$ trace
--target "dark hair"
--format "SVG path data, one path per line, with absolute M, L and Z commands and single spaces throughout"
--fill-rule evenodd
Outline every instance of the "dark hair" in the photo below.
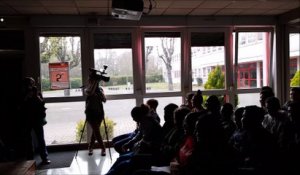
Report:
M 280 102 L 278 98 L 274 97 L 268 97 L 265 102 L 266 103 L 268 103 L 271 108 L 272 106 L 272 109 L 279 110 L 281 106 L 280 107 Z
M 264 118 L 265 111 L 261 108 L 257 106 L 253 105 L 254 106 L 246 106 L 244 110 L 244 114 L 247 114 L 242 116 L 245 118 L 249 118 L 249 121 L 250 119 L 252 123 L 256 123 L 257 124 L 262 122 Z
M 173 103 L 170 103 L 164 107 L 164 110 L 167 111 L 173 111 L 178 108 L 178 105 L 177 105 Z
M 131 110 L 131 114 L 132 118 L 136 121 L 140 121 L 149 111 L 149 107 L 147 105 L 141 104 L 141 106 L 137 106 L 135 107 Z
M 189 108 L 185 107 L 179 107 L 181 108 L 177 108 L 174 112 L 174 117 L 175 123 L 177 127 L 182 127 L 184 118 L 185 118 L 185 116 L 189 114 L 191 110 Z
M 203 98 L 201 89 L 200 91 L 199 89 L 193 97 L 195 99 L 196 99 L 197 104 L 201 105 L 203 102 Z
M 206 106 L 208 110 L 220 110 L 221 104 L 217 96 L 216 95 L 212 95 L 210 96 L 209 96 L 206 102 Z
M 158 105 L 158 101 L 155 99 L 150 99 L 148 100 L 147 100 L 146 104 L 150 106 L 150 108 L 154 109 L 155 111 Z
M 191 100 L 195 94 L 192 92 L 190 92 L 185 95 L 187 96 L 185 96 L 187 100 Z
M 273 89 L 269 86 L 263 86 L 261 89 L 261 91 L 268 91 L 273 93 L 274 95 Z
M 186 128 L 187 128 L 189 133 L 192 134 L 190 133 L 194 133 L 195 129 L 196 122 L 197 122 L 199 117 L 199 113 L 192 112 L 192 113 L 187 114 L 185 117 L 184 121 Z

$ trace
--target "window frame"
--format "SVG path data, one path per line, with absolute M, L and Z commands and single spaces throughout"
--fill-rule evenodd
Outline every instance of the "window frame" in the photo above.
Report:
M 146 28 L 141 28 L 141 42 L 142 56 L 141 54 L 142 62 L 142 84 L 141 82 L 142 87 L 141 91 L 143 98 L 147 98 L 164 97 L 171 97 L 182 96 L 182 100 L 184 100 L 184 87 L 185 79 L 183 78 L 185 74 L 183 73 L 185 69 L 184 64 L 184 49 L 185 45 L 184 41 L 185 37 L 185 29 L 180 27 L 170 28 L 159 28 L 161 27 L 154 28 L 150 28 L 144 27 Z M 180 58 L 181 66 L 181 71 L 180 76 L 181 74 L 181 88 L 179 91 L 169 92 L 163 92 L 147 93 L 146 90 L 146 79 L 145 60 L 145 49 L 144 51 L 145 43 L 145 33 L 154 33 L 157 32 L 169 33 L 171 32 L 180 33 L 181 45 L 181 60 Z
M 274 45 L 274 27 L 235 27 L 233 31 L 231 32 L 235 33 L 235 37 L 233 34 L 232 36 L 234 37 L 235 43 L 238 43 L 239 39 L 239 33 L 254 32 L 269 32 L 270 36 L 269 40 L 270 52 L 268 55 L 269 63 L 269 70 L 267 70 L 268 76 L 267 83 L 270 87 L 274 88 L 274 80 L 275 78 L 273 74 L 274 59 L 273 55 Z M 232 62 L 234 68 L 233 71 L 234 69 L 233 93 L 237 95 L 239 94 L 252 93 L 259 93 L 261 89 L 262 88 L 252 88 L 238 89 L 237 85 L 238 81 L 238 50 L 239 44 L 235 44 L 234 49 L 235 54 L 234 55 L 234 62 Z
M 231 91 L 232 77 L 232 72 L 231 70 L 232 66 L 231 62 L 232 58 L 232 46 L 231 37 L 230 37 L 232 29 L 229 27 L 212 27 L 210 28 L 205 27 L 201 28 L 189 28 L 188 31 L 188 61 L 189 59 L 187 70 L 192 70 L 192 64 L 191 55 L 192 57 L 191 48 L 191 39 L 192 33 L 224 33 L 224 54 L 225 82 L 225 88 L 223 89 L 203 90 L 201 90 L 203 95 L 225 95 L 226 97 L 226 102 L 230 102 L 234 100 L 233 98 L 234 98 Z M 188 88 L 190 92 L 197 92 L 192 90 L 192 72 L 190 71 L 188 75 Z M 208 70 L 203 68 L 202 71 L 204 71 L 202 75 L 204 76 L 204 75 L 208 76 Z
M 86 42 L 83 41 L 84 36 L 85 38 L 84 32 L 83 30 L 76 28 L 50 28 L 46 29 L 38 29 L 35 36 L 36 45 L 37 51 L 38 49 L 37 56 L 37 60 L 38 66 L 36 69 L 37 84 L 39 85 L 39 89 L 41 90 L 41 77 L 40 56 L 40 51 L 39 53 L 40 47 L 39 38 L 46 35 L 55 37 L 56 36 L 62 36 L 60 37 L 67 36 L 73 36 L 80 37 L 81 51 L 81 55 L 82 83 L 86 82 L 86 78 L 87 74 L 82 70 L 87 69 L 85 65 L 86 61 L 87 60 L 83 59 L 87 53 L 84 47 L 86 47 Z M 46 103 L 67 102 L 71 102 L 84 101 L 85 99 L 83 92 L 81 96 L 57 97 L 45 97 L 44 99 Z

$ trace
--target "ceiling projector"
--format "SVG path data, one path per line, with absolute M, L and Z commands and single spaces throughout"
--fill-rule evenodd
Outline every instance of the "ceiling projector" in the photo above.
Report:
M 111 13 L 113 17 L 118 19 L 133 20 L 140 20 L 142 13 L 143 15 L 144 4 L 143 0 L 112 0 L 112 11 Z

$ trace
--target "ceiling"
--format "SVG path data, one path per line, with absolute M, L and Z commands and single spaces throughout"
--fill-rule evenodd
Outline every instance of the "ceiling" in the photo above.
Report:
M 293 9 L 300 7 L 300 0 L 152 0 L 153 8 L 151 12 L 147 15 L 165 16 L 163 15 L 195 16 L 199 15 L 203 16 L 210 15 L 216 16 L 233 15 L 278 15 L 283 14 Z M 110 15 L 111 7 L 111 0 L 0 0 L 0 15 L 6 16 L 11 15 L 74 15 Z M 144 0 L 144 12 L 148 12 L 149 0 Z

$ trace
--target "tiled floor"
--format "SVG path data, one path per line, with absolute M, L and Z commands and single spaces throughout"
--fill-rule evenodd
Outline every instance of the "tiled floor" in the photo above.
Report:
M 88 151 L 87 150 L 83 150 L 78 152 L 77 158 L 74 157 L 71 166 L 66 168 L 51 169 L 43 170 L 38 170 L 36 171 L 36 175 L 102 175 L 106 174 L 114 162 L 119 156 L 119 154 L 115 152 L 113 148 L 111 149 L 112 153 L 112 162 L 110 159 L 109 155 L 108 150 L 106 151 L 107 155 L 105 156 L 101 156 L 100 153 L 100 149 L 94 150 L 94 154 L 91 156 L 88 155 Z

